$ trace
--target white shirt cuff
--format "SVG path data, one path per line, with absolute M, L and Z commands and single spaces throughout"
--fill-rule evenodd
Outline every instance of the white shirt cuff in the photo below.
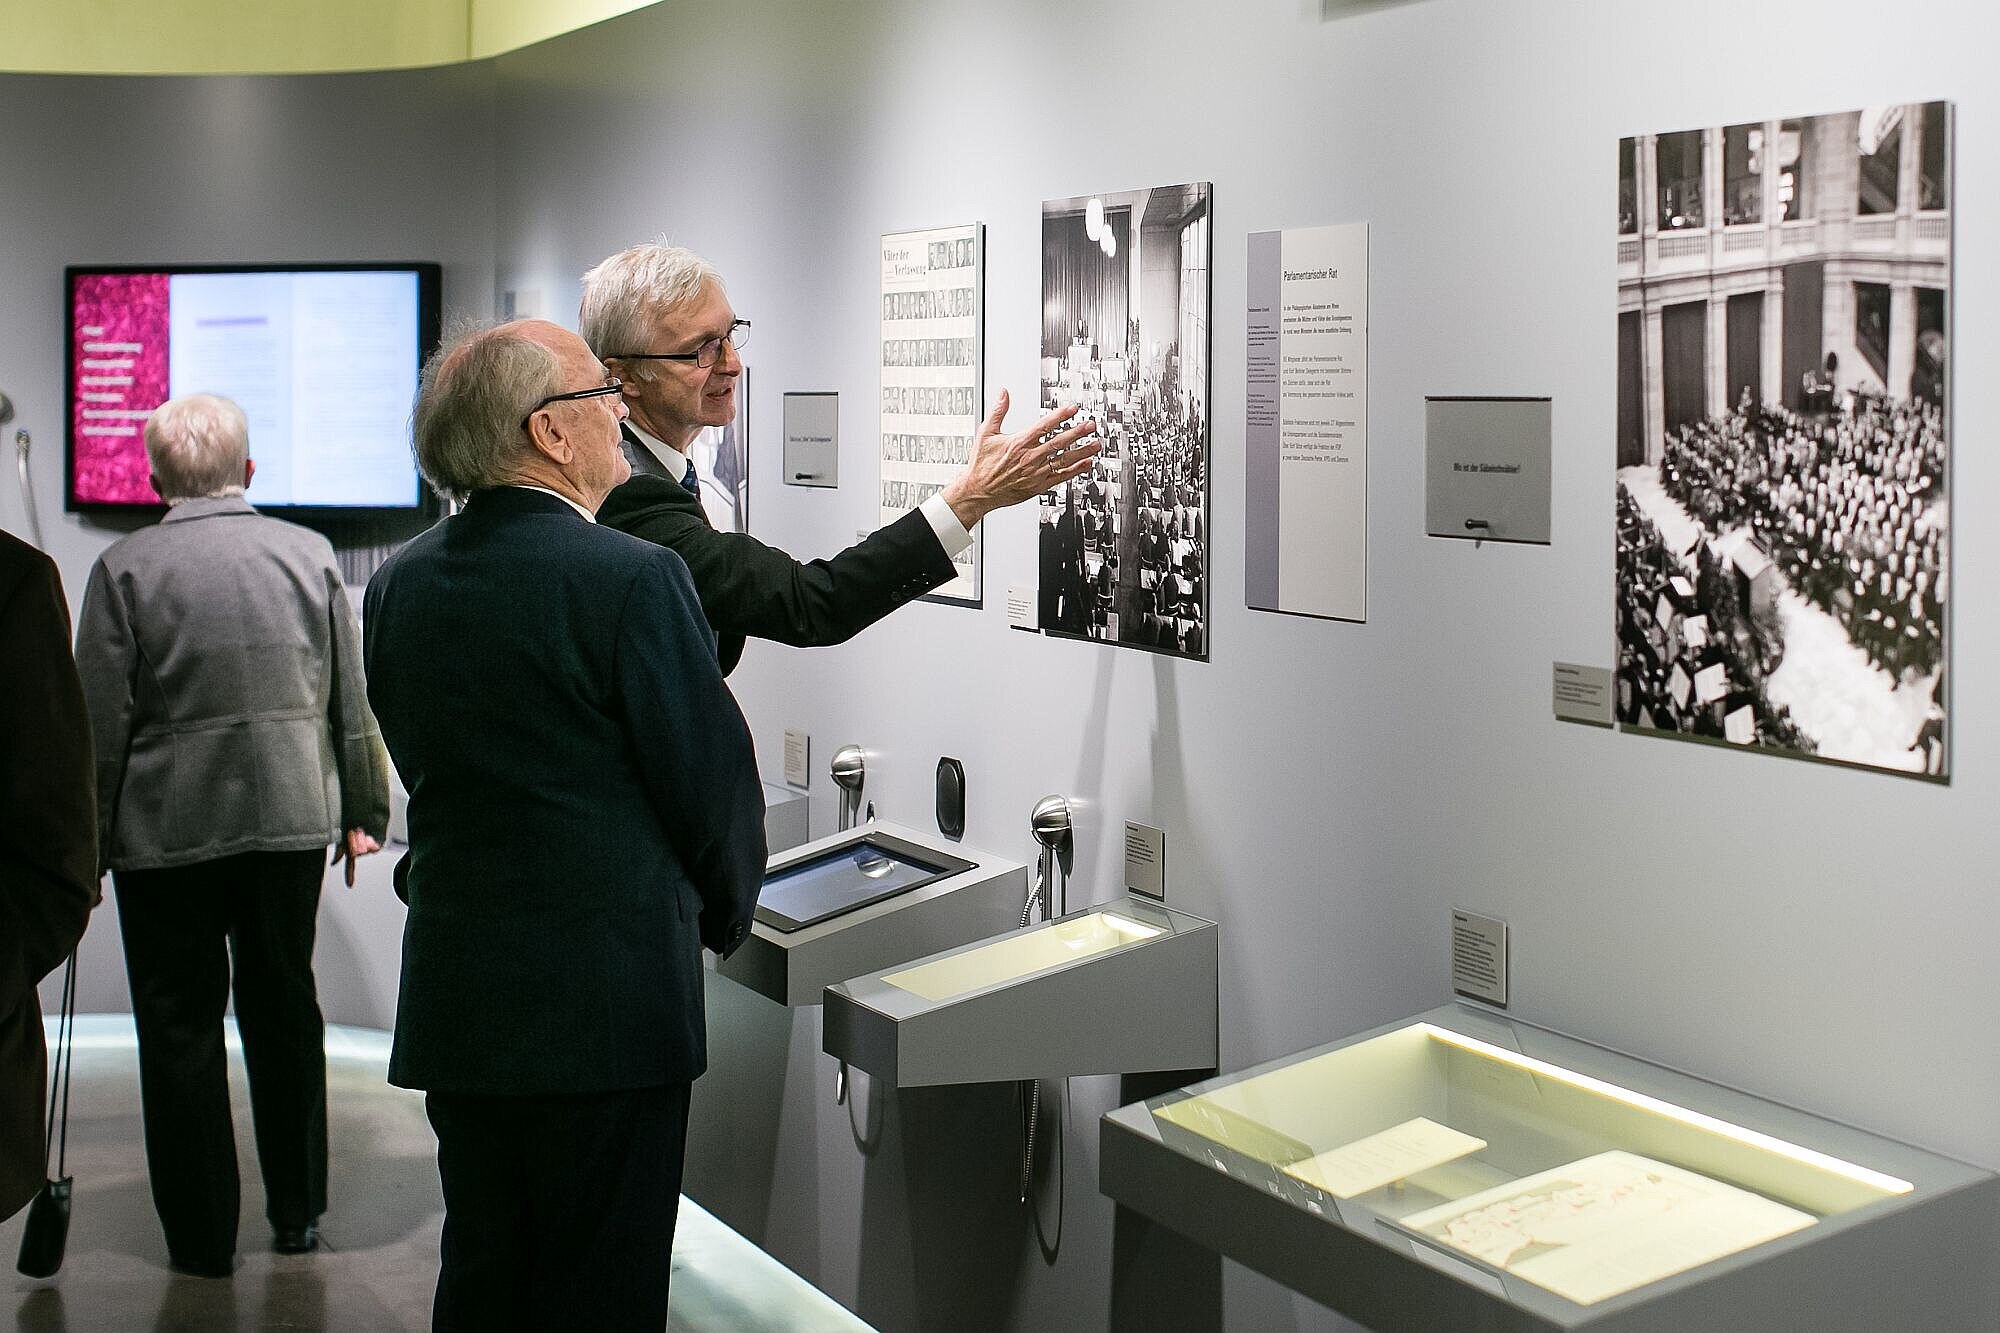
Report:
M 973 541 L 972 534 L 960 521 L 940 491 L 927 498 L 919 507 L 932 528 L 948 558 L 953 558 L 970 547 Z

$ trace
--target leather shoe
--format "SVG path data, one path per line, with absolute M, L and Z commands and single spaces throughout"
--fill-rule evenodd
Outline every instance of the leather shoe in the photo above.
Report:
M 318 1247 L 319 1239 L 316 1226 L 310 1224 L 301 1228 L 279 1228 L 274 1230 L 273 1251 L 283 1254 L 302 1254 L 312 1252 Z

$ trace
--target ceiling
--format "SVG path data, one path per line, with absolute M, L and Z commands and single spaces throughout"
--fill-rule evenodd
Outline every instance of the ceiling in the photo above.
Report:
M 444 65 L 493 57 L 650 5 L 658 0 L 59 0 L 0 0 L 0 72 L 111 75 L 291 74 L 375 70 Z

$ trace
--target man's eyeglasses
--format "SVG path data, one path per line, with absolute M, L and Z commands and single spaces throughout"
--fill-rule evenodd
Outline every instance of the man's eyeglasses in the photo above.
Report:
M 527 429 L 535 413 L 556 402 L 578 400 L 601 396 L 618 394 L 622 389 L 622 380 L 611 376 L 602 385 L 581 390 L 551 395 L 540 400 L 522 420 L 522 428 Z
M 750 321 L 739 319 L 733 321 L 728 332 L 722 336 L 709 339 L 690 352 L 666 354 L 660 353 L 620 353 L 607 356 L 603 360 L 659 360 L 691 363 L 702 369 L 711 368 L 720 358 L 724 345 L 739 351 L 746 345 L 749 335 Z

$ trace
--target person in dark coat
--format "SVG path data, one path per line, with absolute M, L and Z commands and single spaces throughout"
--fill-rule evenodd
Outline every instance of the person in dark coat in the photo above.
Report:
M 89 725 L 70 645 L 68 612 L 58 571 L 48 556 L 0 531 L 0 1221 L 10 1217 L 29 1202 L 44 1181 L 46 1050 L 37 984 L 75 948 L 98 896 L 95 802 Z
M 389 1081 L 426 1092 L 446 1207 L 434 1317 L 438 1329 L 661 1329 L 664 1325 L 691 1083 L 705 1067 L 702 946 L 726 955 L 746 937 L 766 864 L 762 793 L 747 727 L 723 680 L 687 568 L 676 553 L 594 523 L 593 511 L 629 471 L 619 445 L 620 387 L 576 336 L 549 323 L 527 322 L 471 331 L 448 343 L 425 370 L 414 420 L 418 462 L 433 485 L 466 505 L 392 556 L 369 582 L 363 623 L 371 699 L 409 796 L 410 851 L 399 869 L 409 903 Z

